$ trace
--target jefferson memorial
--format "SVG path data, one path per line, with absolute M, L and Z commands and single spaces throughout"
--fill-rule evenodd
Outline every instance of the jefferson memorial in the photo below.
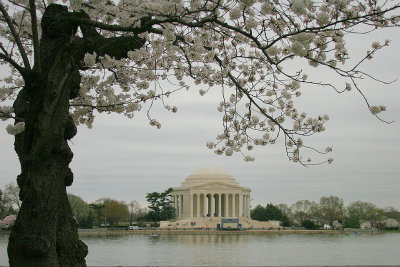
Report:
M 182 182 L 180 187 L 173 187 L 172 195 L 172 199 L 176 214 L 176 220 L 172 221 L 160 221 L 160 228 L 189 228 L 194 227 L 217 228 L 217 224 L 221 224 L 222 220 L 235 220 L 240 224 L 242 228 L 279 228 L 279 222 L 275 221 L 262 222 L 250 219 L 250 188 L 240 186 L 238 182 L 229 174 L 225 171 L 217 167 L 203 167 L 196 170 L 191 174 Z
M 237 181 L 230 175 L 222 169 L 214 167 L 203 167 L 195 171 L 182 182 L 180 187 L 173 188 L 172 196 L 177 219 L 201 217 L 250 217 L 250 189 L 245 187 L 241 187 Z

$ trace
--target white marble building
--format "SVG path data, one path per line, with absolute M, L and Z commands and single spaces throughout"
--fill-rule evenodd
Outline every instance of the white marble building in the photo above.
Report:
M 176 215 L 178 220 L 193 218 L 216 218 L 220 217 L 231 218 L 250 218 L 250 195 L 251 189 L 239 186 L 239 183 L 230 175 L 222 169 L 215 167 L 202 167 L 191 174 L 182 182 L 180 187 L 174 187 L 172 193 Z

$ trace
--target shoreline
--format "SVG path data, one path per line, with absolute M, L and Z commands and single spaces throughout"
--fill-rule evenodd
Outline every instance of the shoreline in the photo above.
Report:
M 353 230 L 349 231 L 341 230 L 279 230 L 275 229 L 271 230 L 240 230 L 234 231 L 230 230 L 195 230 L 191 229 L 187 230 L 177 230 L 173 229 L 169 230 L 165 229 L 135 230 L 120 230 L 98 229 L 78 229 L 79 235 L 85 236 L 88 235 L 149 235 L 153 234 L 162 235 L 258 235 L 281 234 L 356 234 L 365 234 L 384 233 L 386 232 L 367 230 Z

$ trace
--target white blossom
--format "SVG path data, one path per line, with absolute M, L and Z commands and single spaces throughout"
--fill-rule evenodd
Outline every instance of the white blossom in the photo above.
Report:
M 371 46 L 373 47 L 371 48 L 377 49 L 381 48 L 381 44 L 380 43 L 376 41 L 377 42 L 373 42 Z
M 90 67 L 89 68 L 94 66 L 96 62 L 97 55 L 95 52 L 92 54 L 86 53 L 84 57 L 84 62 L 86 67 Z
M 25 127 L 25 123 L 23 122 L 19 122 L 14 125 L 9 124 L 6 128 L 8 134 L 12 135 L 16 135 L 22 133 L 24 131 Z
M 371 113 L 375 115 L 383 111 L 386 111 L 386 106 L 380 105 L 382 106 L 371 106 L 370 109 Z
M 213 149 L 215 145 L 214 144 L 213 142 L 207 142 L 206 146 L 210 149 Z
M 327 25 L 329 23 L 330 19 L 329 14 L 324 12 L 321 12 L 317 14 L 317 19 L 316 17 L 318 25 L 323 26 Z
M 69 0 L 71 8 L 74 10 L 79 10 L 81 9 L 82 1 L 83 0 Z
M 306 7 L 303 0 L 295 0 L 291 2 L 291 7 L 294 13 L 296 13 L 298 15 L 304 15 L 306 12 Z
M 254 161 L 255 160 L 254 157 L 249 156 L 245 156 L 244 161 L 249 162 L 250 161 Z
M 241 14 L 241 10 L 239 8 L 236 8 L 232 9 L 229 13 L 230 19 L 234 20 L 240 18 Z
M 233 153 L 233 149 L 231 148 L 227 148 L 225 151 L 225 155 L 227 156 L 231 156 Z

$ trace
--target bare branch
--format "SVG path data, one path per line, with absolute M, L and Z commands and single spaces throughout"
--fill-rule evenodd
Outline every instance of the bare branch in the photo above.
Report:
M 27 74 L 27 70 L 19 65 L 18 63 L 11 58 L 8 54 L 0 53 L 0 59 L 2 59 L 7 62 L 11 64 L 14 68 L 18 70 L 22 76 L 26 76 Z M 2 48 L 2 45 L 1 46 Z
M 14 27 L 14 25 L 13 21 L 8 14 L 3 4 L 3 3 L 0 2 L 0 10 L 2 14 L 6 20 L 8 26 L 14 38 L 19 50 L 24 63 L 25 68 L 29 70 L 31 70 L 30 64 L 26 53 L 24 49 L 21 41 Z
M 34 70 L 39 71 L 41 70 L 40 61 L 40 47 L 38 33 L 37 24 L 36 5 L 35 0 L 29 0 L 29 9 L 31 17 L 32 35 L 34 51 Z

